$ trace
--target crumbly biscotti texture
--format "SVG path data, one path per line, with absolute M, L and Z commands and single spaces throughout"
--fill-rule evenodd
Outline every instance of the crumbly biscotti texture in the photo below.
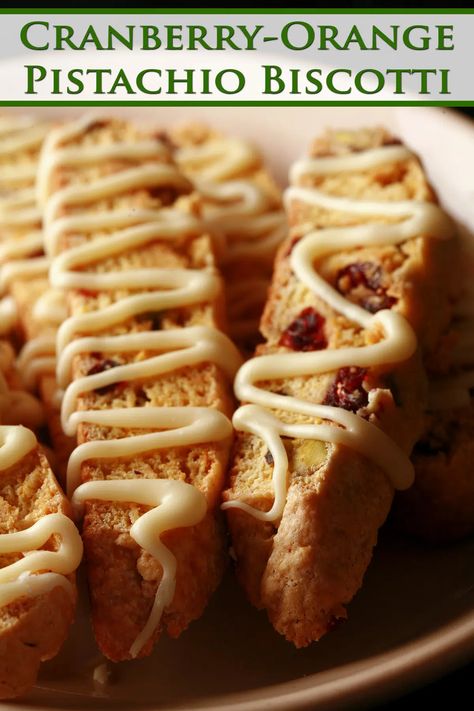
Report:
M 340 445 L 296 439 L 284 440 L 289 456 L 288 495 L 281 521 L 275 525 L 261 522 L 237 509 L 227 511 L 237 563 L 237 573 L 253 605 L 266 609 L 275 628 L 299 648 L 321 637 L 346 615 L 345 607 L 360 587 L 377 539 L 377 532 L 389 512 L 394 490 L 385 473 L 359 454 Z M 421 235 L 397 247 L 363 248 L 336 253 L 318 261 L 317 272 L 347 297 L 371 311 L 391 307 L 405 315 L 419 331 L 422 348 L 430 348 L 449 318 L 447 295 L 438 285 L 450 244 L 435 241 Z M 260 327 L 267 343 L 257 348 L 257 354 L 291 352 L 291 347 L 279 343 L 290 324 L 298 323 L 304 332 L 304 309 L 312 309 L 324 319 L 319 347 L 361 346 L 379 340 L 382 334 L 364 331 L 336 312 L 295 278 L 288 259 L 295 241 L 314 228 L 361 224 L 361 217 L 327 210 L 294 201 L 290 208 L 291 237 L 278 252 L 269 297 Z M 403 364 L 367 369 L 351 396 L 355 398 L 350 408 L 389 434 L 408 454 L 422 429 L 425 377 L 419 353 Z M 435 200 L 416 158 L 398 163 L 388 164 L 369 171 L 308 178 L 303 181 L 331 195 L 374 200 Z M 267 511 L 273 502 L 272 471 L 264 443 L 250 434 L 237 433 L 226 500 L 239 499 L 256 508 Z M 261 387 L 308 401 L 344 406 L 337 393 L 346 388 L 340 372 L 261 383 Z M 327 156 L 362 150 L 393 142 L 382 130 L 331 133 L 314 145 L 313 156 Z M 351 266 L 368 274 L 356 286 L 350 278 Z M 295 421 L 296 417 L 284 412 L 275 413 L 285 421 Z M 369 222 L 386 220 L 375 215 L 365 219 Z
M 76 600 L 62 588 L 58 587 L 47 593 L 34 597 L 23 597 L 0 609 L 0 698 L 11 698 L 26 693 L 35 683 L 40 663 L 56 655 L 66 638 L 74 616 Z M 1 472 L 0 483 L 0 533 L 10 533 L 28 528 L 43 516 L 55 512 L 71 515 L 69 503 L 62 493 L 44 455 L 39 447 L 27 455 L 17 464 Z M 9 565 L 22 556 L 12 554 L 2 554 L 0 558 L 0 568 Z M 47 544 L 55 549 L 57 542 L 52 540 Z M 69 576 L 70 581 L 74 584 L 74 576 Z
M 174 637 L 179 635 L 193 619 L 199 617 L 222 576 L 226 558 L 224 537 L 219 505 L 229 444 L 225 442 L 156 451 L 140 456 L 86 462 L 82 468 L 82 480 L 138 478 L 174 478 L 194 484 L 207 498 L 208 512 L 203 521 L 194 527 L 170 531 L 161 537 L 177 559 L 176 595 L 162 616 L 161 627 Z M 83 535 L 91 594 L 93 622 L 97 641 L 104 654 L 114 661 L 130 658 L 130 647 L 147 622 L 162 573 L 161 566 L 135 543 L 128 533 L 131 525 L 146 508 L 135 504 L 87 502 L 85 509 Z M 77 402 L 77 409 L 104 409 L 143 406 L 207 406 L 217 408 L 230 416 L 233 404 L 229 386 L 221 370 L 210 362 L 139 381 L 135 380 L 82 395 Z M 95 264 L 89 269 L 104 272 L 143 267 L 213 269 L 214 259 L 211 239 L 206 235 L 178 239 L 172 243 L 158 240 Z M 222 326 L 223 306 L 219 297 L 215 302 L 139 316 L 99 333 L 108 335 L 203 324 L 218 327 Z M 139 189 L 104 201 L 71 208 L 87 215 L 101 209 L 113 210 L 117 207 L 154 208 L 179 204 L 183 209 L 196 210 L 195 198 L 178 197 L 173 189 Z M 71 144 L 83 146 L 135 140 L 142 135 L 130 125 L 117 122 L 100 122 Z M 92 181 L 98 177 L 130 167 L 133 163 L 116 161 L 78 170 L 60 169 L 53 175 L 53 189 Z M 108 365 L 136 361 L 158 353 L 142 352 L 134 353 L 85 354 L 74 358 L 73 379 L 99 370 L 107 359 Z M 124 289 L 118 292 L 69 291 L 69 306 L 71 315 L 98 310 L 130 293 Z M 139 431 L 80 424 L 78 442 L 129 436 Z M 107 233 L 65 236 L 60 247 L 64 249 Z M 161 630 L 157 631 L 140 652 L 141 657 L 149 653 Z

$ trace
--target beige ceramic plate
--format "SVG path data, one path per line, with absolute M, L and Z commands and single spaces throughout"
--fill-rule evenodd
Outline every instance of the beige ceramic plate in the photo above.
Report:
M 434 550 L 397 538 L 385 531 L 361 592 L 350 606 L 348 622 L 319 643 L 299 652 L 272 631 L 264 616 L 248 606 L 230 573 L 202 619 L 177 641 L 163 639 L 151 659 L 116 666 L 108 688 L 93 687 L 92 670 L 99 660 L 91 635 L 85 603 L 64 652 L 57 659 L 44 665 L 36 690 L 19 705 L 24 709 L 190 709 L 218 709 L 247 711 L 345 708 L 399 694 L 444 672 L 474 655 L 474 540 Z M 467 231 L 474 230 L 474 126 L 446 110 L 422 108 L 197 108 L 168 108 L 110 109 L 115 114 L 123 114 L 159 124 L 192 119 L 204 120 L 227 131 L 252 138 L 265 153 L 269 163 L 283 183 L 290 161 L 304 151 L 312 137 L 327 126 L 350 127 L 383 123 L 418 151 L 445 205 Z M 79 109 L 36 109 L 37 113 L 58 117 L 77 115 Z M 18 708 L 17 704 L 4 703 L 0 708 Z

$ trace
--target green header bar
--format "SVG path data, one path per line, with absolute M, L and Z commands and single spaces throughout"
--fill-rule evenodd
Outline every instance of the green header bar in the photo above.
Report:
M 272 107 L 293 107 L 358 106 L 434 106 L 457 107 L 474 107 L 474 101 L 378 101 L 297 101 L 186 101 L 179 100 L 173 101 L 45 101 L 39 100 L 37 101 L 0 101 L 0 107 L 18 106 L 25 107 L 52 106 L 63 107 L 104 106 L 158 107 L 175 106 L 189 107 L 196 106 L 220 106 L 237 107 L 250 106 L 271 108 Z
M 377 7 L 369 8 L 230 8 L 223 9 L 207 8 L 120 8 L 97 8 L 93 7 L 81 8 L 0 8 L 0 13 L 7 14 L 128 14 L 187 14 L 194 15 L 198 14 L 241 15 L 270 14 L 305 14 L 309 15 L 328 14 L 395 14 L 399 15 L 406 14 L 474 14 L 474 8 L 415 8 L 411 7 L 403 8 L 381 8 Z
M 57 8 L 22 8 L 8 7 L 0 9 L 0 14 L 36 17 L 70 15 L 74 16 L 115 15 L 132 18 L 139 18 L 144 15 L 157 17 L 170 15 L 182 15 L 185 28 L 199 14 L 213 16 L 217 15 L 229 22 L 229 18 L 238 16 L 240 21 L 246 17 L 251 18 L 256 15 L 297 17 L 303 15 L 309 20 L 315 16 L 342 16 L 346 15 L 363 16 L 381 16 L 408 17 L 418 14 L 425 16 L 433 16 L 440 22 L 445 15 L 474 16 L 474 8 L 420 8 L 414 7 L 392 8 L 329 8 L 231 8 L 219 9 L 206 7 L 194 8 L 165 7 L 161 8 L 108 8 L 96 7 L 74 8 L 63 7 Z M 474 101 L 466 100 L 445 101 L 425 99 L 400 101 L 396 100 L 381 101 L 373 100 L 345 100 L 337 98 L 323 101 L 311 100 L 255 100 L 257 101 L 187 99 L 175 100 L 90 100 L 86 101 L 74 100 L 66 101 L 40 100 L 0 101 L 0 106 L 58 106 L 63 107 L 72 106 L 143 106 L 154 107 L 177 106 L 224 106 L 231 107 L 246 106 L 269 107 L 298 106 L 302 107 L 335 106 L 451 106 L 455 107 L 474 106 Z M 470 94 L 469 87 L 464 84 L 463 92 Z M 451 91 L 444 90 L 436 95 L 445 94 L 450 95 Z M 54 91 L 53 94 L 60 94 L 64 92 Z M 420 94 L 428 94 L 424 89 Z M 405 93 L 396 90 L 396 94 Z M 225 94 L 237 93 L 229 91 Z

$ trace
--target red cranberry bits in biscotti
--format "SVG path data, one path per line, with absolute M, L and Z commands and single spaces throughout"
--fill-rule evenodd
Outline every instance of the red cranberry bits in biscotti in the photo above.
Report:
M 337 273 L 336 282 L 336 286 L 339 292 L 347 296 L 350 296 L 365 309 L 371 313 L 375 313 L 383 309 L 390 309 L 397 301 L 397 299 L 387 294 L 387 289 L 382 285 L 383 277 L 383 272 L 380 266 L 371 262 L 359 262 L 347 265 Z
M 278 344 L 296 351 L 311 351 L 323 349 L 327 347 L 327 340 L 324 333 L 324 328 L 325 320 L 313 307 L 307 307 L 294 319 L 282 334 Z
M 363 387 L 363 382 L 368 369 L 352 366 L 339 369 L 335 379 L 324 400 L 325 405 L 340 407 L 353 412 L 357 412 L 362 407 L 368 405 L 368 393 Z

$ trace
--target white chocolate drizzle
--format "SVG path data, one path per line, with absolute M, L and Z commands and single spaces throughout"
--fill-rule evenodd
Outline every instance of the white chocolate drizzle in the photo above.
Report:
M 241 401 L 250 403 L 239 408 L 234 416 L 233 423 L 236 429 L 254 434 L 264 440 L 274 460 L 273 479 L 274 501 L 270 511 L 260 511 L 237 499 L 224 502 L 223 509 L 240 508 L 262 521 L 276 521 L 281 518 L 286 501 L 288 469 L 288 459 L 281 437 L 300 437 L 345 445 L 365 456 L 384 470 L 395 488 L 402 489 L 409 487 L 413 481 L 413 467 L 407 456 L 395 442 L 378 427 L 354 413 L 338 407 L 307 402 L 297 398 L 270 392 L 258 386 L 261 381 L 325 373 L 349 366 L 368 367 L 399 363 L 408 359 L 416 349 L 416 337 L 410 325 L 402 315 L 387 309 L 372 314 L 348 300 L 318 274 L 314 265 L 323 257 L 339 250 L 345 250 L 366 245 L 377 246 L 398 244 L 420 235 L 432 238 L 449 237 L 452 233 L 452 224 L 439 207 L 430 203 L 411 201 L 389 202 L 362 201 L 331 196 L 313 187 L 291 186 L 286 193 L 286 203 L 301 202 L 331 210 L 372 217 L 400 217 L 401 221 L 391 224 L 373 222 L 363 225 L 312 230 L 296 243 L 291 253 L 290 264 L 297 278 L 345 318 L 368 330 L 382 329 L 385 339 L 370 345 L 310 352 L 269 354 L 252 359 L 241 367 L 235 381 L 235 394 Z M 297 181 L 304 177 L 373 168 L 384 162 L 408 159 L 412 154 L 402 146 L 389 147 L 341 157 L 301 160 L 291 170 L 292 179 Z M 286 424 L 269 410 L 278 410 L 321 420 L 321 424 Z
M 177 164 L 183 172 L 211 183 L 219 183 L 233 178 L 237 175 L 244 173 L 258 166 L 259 160 L 258 155 L 253 147 L 248 143 L 236 138 L 215 136 L 204 142 L 178 148 L 176 155 Z
M 101 261 L 158 240 L 175 240 L 202 234 L 203 226 L 200 221 L 175 209 L 145 210 L 106 210 L 92 214 L 63 215 L 68 207 L 79 207 L 143 187 L 188 188 L 188 182 L 172 164 L 158 162 L 163 150 L 159 143 L 147 141 L 86 149 L 62 147 L 63 143 L 80 135 L 89 124 L 86 119 L 52 133 L 47 141 L 39 173 L 38 194 L 44 209 L 45 239 L 48 253 L 53 259 L 50 271 L 50 281 L 53 288 L 63 290 L 79 289 L 100 292 L 123 290 L 131 293 L 101 309 L 72 316 L 62 323 L 57 334 L 57 380 L 64 392 L 61 414 L 64 431 L 71 436 L 81 423 L 93 423 L 99 427 L 153 430 L 143 434 L 85 442 L 77 447 L 70 458 L 67 475 L 68 492 L 77 508 L 88 500 L 124 501 L 151 506 L 151 510 L 139 518 L 130 530 L 131 537 L 159 561 L 164 571 L 148 621 L 130 649 L 130 656 L 136 657 L 159 624 L 163 611 L 174 597 L 176 559 L 158 538 L 165 530 L 198 524 L 208 510 L 205 496 L 196 488 L 181 481 L 167 480 L 113 480 L 81 482 L 81 466 L 89 460 L 128 457 L 174 446 L 188 446 L 230 440 L 233 428 L 225 415 L 213 408 L 193 407 L 126 407 L 107 410 L 76 410 L 77 398 L 84 393 L 119 382 L 152 377 L 181 368 L 208 362 L 217 364 L 232 378 L 241 362 L 233 343 L 216 329 L 204 326 L 106 336 L 100 333 L 137 315 L 200 304 L 213 300 L 222 286 L 218 277 L 210 270 L 148 268 L 101 272 L 91 271 Z M 109 159 L 134 161 L 138 164 L 86 184 L 70 185 L 50 194 L 55 169 L 61 166 L 94 165 Z M 135 353 L 141 357 L 130 362 L 71 381 L 73 360 L 80 353 Z M 103 229 L 114 230 L 105 237 L 98 237 L 63 251 L 62 238 L 71 232 L 91 235 Z
M 38 152 L 49 128 L 48 123 L 40 123 L 28 120 L 21 120 L 21 117 L 9 118 L 4 118 L 0 124 L 0 184 L 2 191 L 0 198 L 0 217 L 3 229 L 8 228 L 32 230 L 41 224 L 41 214 L 36 204 L 34 186 L 36 167 Z
M 260 162 L 259 155 L 251 145 L 241 140 L 227 137 L 213 137 L 202 143 L 176 148 L 177 163 L 194 183 L 204 199 L 204 215 L 206 223 L 213 232 L 224 236 L 226 247 L 220 258 L 220 263 L 229 274 L 230 286 L 227 291 L 229 310 L 230 331 L 233 338 L 244 342 L 258 332 L 258 319 L 255 315 L 261 311 L 268 282 L 261 277 L 259 286 L 255 289 L 255 277 L 239 267 L 239 262 L 247 260 L 260 264 L 260 272 L 265 271 L 269 274 L 276 249 L 286 236 L 288 229 L 284 212 L 275 202 L 264 188 L 252 177 Z M 232 289 L 234 279 L 238 288 Z
M 92 499 L 97 500 L 131 502 L 152 507 L 149 511 L 138 518 L 130 529 L 130 535 L 143 549 L 162 564 L 163 573 L 156 592 L 154 604 L 146 624 L 130 648 L 130 655 L 135 658 L 153 634 L 159 624 L 163 611 L 173 600 L 176 582 L 176 558 L 160 539 L 161 534 L 172 528 L 194 526 L 204 518 L 207 510 L 206 500 L 194 486 L 180 481 L 166 480 L 142 480 L 136 481 L 122 480 L 93 481 L 84 483 L 76 489 L 72 501 L 78 513 L 85 502 Z
M 43 516 L 27 529 L 10 533 L 0 534 L 0 555 L 11 554 L 23 554 L 20 559 L 0 569 L 0 606 L 2 607 L 20 598 L 38 596 L 49 592 L 55 588 L 61 587 L 73 597 L 75 593 L 73 586 L 66 576 L 73 573 L 81 562 L 83 548 L 82 541 L 74 524 L 67 516 L 61 513 L 53 513 Z M 0 473 L 18 463 L 32 450 L 37 446 L 36 436 L 25 427 L 0 425 Z M 60 536 L 60 546 L 54 551 L 41 549 L 53 536 Z
M 36 388 L 39 379 L 46 374 L 54 374 L 56 370 L 56 335 L 41 335 L 26 342 L 19 354 L 17 360 L 17 368 L 27 389 L 32 391 Z
M 43 277 L 47 278 L 49 267 L 49 261 L 45 256 L 21 259 L 19 249 L 16 253 L 17 257 L 14 261 L 9 262 L 0 266 L 0 292 L 8 292 L 10 286 L 17 281 L 26 282 L 30 279 L 34 279 Z M 5 296 L 0 302 L 0 332 L 6 333 L 12 330 L 16 325 L 18 321 L 18 312 L 15 300 L 12 296 Z M 41 311 L 43 299 L 47 296 L 43 295 L 34 306 L 32 312 L 34 316 L 43 316 L 43 320 L 50 321 L 50 311 L 46 317 L 44 310 Z M 58 316 L 58 325 L 66 317 L 63 311 L 60 318 Z M 23 240 L 17 240 L 18 246 L 23 245 Z M 22 254 L 29 251 L 25 249 Z
M 34 230 L 25 235 L 22 235 L 21 238 L 11 238 L 4 241 L 0 244 L 0 265 L 7 261 L 19 259 L 26 257 L 43 250 L 43 236 L 41 230 Z
M 36 203 L 34 187 L 39 149 L 50 126 L 46 123 L 40 123 L 27 117 L 20 116 L 8 117 L 0 117 L 0 221 L 2 232 L 2 240 L 0 246 L 0 264 L 13 260 L 21 260 L 43 251 L 42 236 L 39 228 L 41 224 L 41 214 Z M 8 295 L 2 301 L 0 307 L 0 333 L 7 333 L 13 329 L 17 322 L 17 314 L 11 307 L 14 302 Z M 26 263 L 26 273 L 29 274 L 29 265 Z M 4 282 L 0 290 L 4 291 L 6 286 Z M 7 267 L 1 269 L 2 274 Z

